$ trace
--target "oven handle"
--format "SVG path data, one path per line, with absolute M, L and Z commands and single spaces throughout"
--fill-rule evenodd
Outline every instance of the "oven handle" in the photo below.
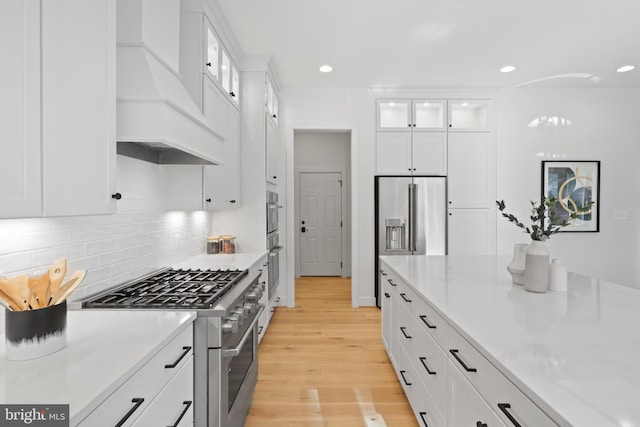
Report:
M 267 202 L 267 206 L 268 205 L 270 209 L 278 209 L 283 208 L 283 206 L 273 202 Z
M 246 332 L 242 338 L 240 342 L 235 348 L 231 349 L 222 349 L 222 357 L 234 357 L 239 355 L 241 350 L 249 336 L 253 333 L 254 326 L 258 321 L 265 307 L 262 303 L 258 312 L 254 319 L 251 323 Z
M 273 257 L 274 256 L 278 253 L 284 249 L 284 247 L 282 246 L 276 246 L 272 248 L 269 253 L 269 256 Z

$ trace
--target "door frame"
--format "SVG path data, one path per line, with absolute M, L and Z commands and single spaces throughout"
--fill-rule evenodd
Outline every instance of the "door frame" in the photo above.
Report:
M 354 178 L 359 176 L 360 167 L 359 150 L 359 137 L 358 124 L 348 123 L 323 124 L 297 123 L 293 122 L 286 127 L 285 135 L 286 141 L 286 199 L 295 203 L 287 203 L 286 212 L 287 218 L 294 218 L 293 222 L 288 219 L 286 227 L 286 237 L 287 247 L 295 249 L 286 251 L 286 274 L 284 281 L 286 288 L 286 303 L 288 307 L 295 307 L 295 261 L 296 245 L 295 232 L 299 219 L 295 219 L 294 209 L 296 204 L 294 154 L 294 134 L 295 130 L 339 131 L 350 132 L 350 169 L 346 178 L 350 181 L 348 200 L 348 215 L 342 219 L 348 218 L 348 224 L 350 237 L 347 251 L 343 252 L 343 258 L 346 262 L 351 273 L 351 295 L 352 307 L 356 308 L 360 305 L 359 300 L 360 276 L 358 268 L 353 268 L 354 264 L 357 265 L 360 249 L 357 238 L 360 232 L 358 222 L 353 220 L 359 216 L 359 204 L 354 202 L 360 198 L 360 191 L 358 180 Z M 347 232 L 343 232 L 343 238 L 347 237 Z
M 341 188 L 341 216 L 343 223 L 341 234 L 341 260 L 342 264 L 341 273 L 341 277 L 349 277 L 349 267 L 344 255 L 348 253 L 347 243 L 348 244 L 349 223 L 348 216 L 348 192 L 345 184 L 347 177 L 347 169 L 329 169 L 317 167 L 302 167 L 300 168 L 295 168 L 294 192 L 295 196 L 294 199 L 295 203 L 294 210 L 295 249 L 295 278 L 300 277 L 301 265 L 301 243 L 300 220 L 299 194 L 300 190 L 300 177 L 302 173 L 340 173 L 343 184 Z

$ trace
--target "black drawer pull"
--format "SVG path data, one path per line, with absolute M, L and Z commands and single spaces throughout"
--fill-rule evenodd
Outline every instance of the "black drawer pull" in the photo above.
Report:
M 384 294 L 386 298 L 390 298 L 390 294 L 386 292 Z
M 136 404 L 124 415 L 124 417 L 114 426 L 117 427 L 121 427 L 131 416 L 142 404 L 144 402 L 144 398 L 133 398 L 131 402 Z
M 467 372 L 477 372 L 476 368 L 471 368 L 467 366 L 464 362 L 458 355 L 459 350 L 455 349 L 451 349 L 450 352 L 454 357 L 462 366 Z
M 423 322 L 429 329 L 436 329 L 436 325 L 431 325 L 428 321 L 426 315 L 420 315 L 419 317 Z
M 400 295 L 404 300 L 406 302 L 412 302 L 412 300 L 406 298 L 406 294 L 404 293 L 400 293 Z
M 386 276 L 387 274 L 384 270 L 380 270 L 380 274 L 383 276 Z
M 390 285 L 394 287 L 395 287 L 398 285 L 394 283 L 393 282 L 391 279 L 389 279 L 387 280 Z
M 410 386 L 413 384 L 411 383 L 409 383 L 406 379 L 405 375 L 406 371 L 402 370 L 401 369 L 400 373 L 403 380 L 405 384 L 405 385 Z
M 265 326 L 260 326 L 258 331 L 258 335 L 259 335 L 261 334 L 264 327 Z
M 521 426 L 517 421 L 510 413 L 510 412 L 507 410 L 511 408 L 511 405 L 507 403 L 498 403 L 498 407 L 515 427 L 521 427 Z
M 426 412 L 420 412 L 419 414 L 422 421 L 425 427 L 429 427 L 426 420 Z
M 189 353 L 192 348 L 191 346 L 184 346 L 183 349 L 184 350 L 183 352 L 176 361 L 172 364 L 166 364 L 165 367 L 166 368 L 170 369 L 175 368 L 184 357 Z
M 400 327 L 401 332 L 402 332 L 405 337 L 405 338 L 410 339 L 413 337 L 408 335 L 407 336 L 406 330 L 405 332 L 406 327 Z
M 485 423 L 480 422 L 482 421 L 477 421 L 476 426 L 477 427 L 487 427 L 489 426 Z
M 184 416 L 192 404 L 192 401 L 183 401 L 183 405 L 185 405 L 185 406 L 175 423 L 171 426 L 166 426 L 169 427 L 177 427 Z
M 420 357 L 419 359 L 428 373 L 428 374 L 432 375 L 436 375 L 436 372 L 431 370 L 430 369 L 426 362 L 426 357 Z

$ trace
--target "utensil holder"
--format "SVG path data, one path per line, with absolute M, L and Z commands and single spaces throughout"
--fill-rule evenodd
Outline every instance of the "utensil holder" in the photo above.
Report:
M 5 310 L 5 317 L 6 359 L 11 360 L 27 360 L 42 357 L 58 351 L 66 346 L 67 305 L 65 301 L 59 304 L 40 309 L 19 311 Z

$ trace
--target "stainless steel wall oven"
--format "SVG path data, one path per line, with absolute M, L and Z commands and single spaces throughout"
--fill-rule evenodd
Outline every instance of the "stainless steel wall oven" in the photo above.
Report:
M 278 193 L 273 191 L 267 190 L 267 204 L 266 208 L 267 216 L 267 233 L 266 237 L 267 241 L 267 248 L 269 251 L 268 264 L 268 299 L 270 302 L 275 295 L 279 284 L 279 252 L 283 249 L 279 242 L 279 238 L 278 231 L 279 227 L 278 222 L 279 221 L 278 212 L 282 207 L 278 201 Z

